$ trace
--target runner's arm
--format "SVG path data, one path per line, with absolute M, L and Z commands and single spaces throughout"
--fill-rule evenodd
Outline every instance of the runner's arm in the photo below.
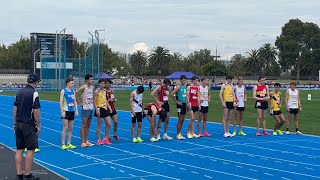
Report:
M 93 104 L 95 111 L 97 108 L 96 104 L 98 93 L 98 91 L 96 90 L 94 91 L 93 100 Z
M 80 87 L 80 88 L 75 91 L 75 98 L 78 104 L 82 105 L 82 102 L 78 99 L 77 95 L 78 97 L 78 93 L 82 93 L 84 91 L 85 87 L 83 86 Z
M 186 100 L 188 108 L 190 105 L 189 99 L 190 95 L 190 86 L 188 86 L 187 89 L 187 99 Z
M 151 94 L 150 94 L 153 99 L 158 103 L 160 102 L 158 100 L 155 96 L 155 94 L 160 90 L 161 86 L 162 85 L 158 85 L 152 92 Z
M 223 99 L 223 92 L 225 88 L 225 87 L 224 83 L 221 87 L 219 95 L 221 102 L 223 105 L 225 103 Z
M 175 96 L 174 96 L 177 92 L 178 90 L 179 92 L 180 87 L 178 84 L 170 94 L 171 98 L 177 103 L 178 103 L 177 97 Z
M 289 98 L 289 93 L 287 89 L 285 97 L 285 101 L 287 109 L 289 108 L 288 102 Z
M 78 104 L 76 100 L 74 102 L 75 110 L 76 114 L 78 111 Z M 75 91 L 74 93 L 74 99 L 76 96 Z
M 60 98 L 59 102 L 60 106 L 60 112 L 63 113 L 63 104 L 64 96 L 64 92 L 63 88 L 60 92 Z
M 210 103 L 211 97 L 211 95 L 209 87 L 208 88 L 208 103 Z
M 132 112 L 134 112 L 133 105 L 134 93 L 133 91 L 130 95 L 130 107 Z

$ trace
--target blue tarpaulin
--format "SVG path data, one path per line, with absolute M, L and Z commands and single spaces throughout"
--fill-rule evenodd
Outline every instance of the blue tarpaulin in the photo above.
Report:
M 191 72 L 175 72 L 169 76 L 165 77 L 171 79 L 180 79 L 181 74 L 182 75 L 186 75 L 187 79 L 190 79 L 194 76 L 196 75 Z
M 113 79 L 113 77 L 112 76 L 105 73 L 101 73 L 101 74 L 96 76 L 95 78 L 102 79 Z

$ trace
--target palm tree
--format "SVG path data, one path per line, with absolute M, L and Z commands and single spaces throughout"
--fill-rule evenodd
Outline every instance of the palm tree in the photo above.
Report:
M 275 47 L 269 43 L 265 43 L 259 50 L 259 56 L 261 60 L 263 60 L 265 72 L 263 72 L 267 75 L 271 75 L 272 73 L 272 63 L 273 65 L 276 61 L 278 53 Z
M 247 59 L 247 65 L 246 63 L 247 70 L 253 73 L 257 76 L 257 75 L 261 75 L 262 68 L 263 62 L 260 60 L 259 55 L 259 51 L 255 49 L 251 49 L 247 54 L 249 55 Z
M 246 75 L 245 74 L 246 58 L 240 54 L 237 54 L 231 57 L 230 72 L 232 72 L 233 75 L 242 76 Z
M 170 73 L 171 73 L 179 69 L 180 70 L 181 70 L 184 57 L 183 57 L 181 53 L 177 52 L 174 52 L 172 56 L 171 54 L 171 58 Z
M 154 48 L 149 56 L 149 62 L 150 68 L 154 70 L 159 72 L 159 74 L 164 74 L 168 73 L 168 68 L 170 67 L 170 63 L 172 58 L 170 54 L 169 55 L 169 50 L 159 46 Z
M 141 76 L 143 74 L 143 70 L 147 65 L 147 57 L 145 52 L 139 50 L 135 52 L 130 56 L 130 58 L 129 63 L 132 69 L 135 74 Z

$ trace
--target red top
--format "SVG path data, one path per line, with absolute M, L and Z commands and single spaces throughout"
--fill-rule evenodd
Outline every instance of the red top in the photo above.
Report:
M 150 103 L 146 106 L 145 110 L 149 111 L 148 112 L 148 114 L 152 114 L 151 106 L 152 107 L 154 105 L 159 113 L 159 108 L 160 110 L 161 106 L 155 103 Z
M 158 93 L 158 100 L 161 102 L 167 103 L 169 99 L 168 96 L 169 96 L 169 92 L 168 88 L 165 88 L 162 84 L 160 90 Z
M 190 85 L 189 101 L 189 103 L 190 103 L 192 107 L 197 107 L 199 106 L 198 101 L 198 99 L 199 87 L 197 86 Z
M 114 98 L 114 94 L 113 90 L 109 90 L 111 91 L 106 91 L 106 96 L 107 100 Z M 110 106 L 113 111 L 116 109 L 115 106 L 114 102 L 108 102 Z
M 262 98 L 266 97 L 267 93 L 267 86 L 266 85 L 262 85 L 262 86 L 258 84 L 257 87 L 256 93 L 256 97 L 261 98 Z M 265 100 L 260 100 L 257 102 L 268 102 Z

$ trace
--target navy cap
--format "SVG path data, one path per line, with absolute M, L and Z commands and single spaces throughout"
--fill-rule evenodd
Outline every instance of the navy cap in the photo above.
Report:
M 34 83 L 40 81 L 41 81 L 38 75 L 33 73 L 31 75 L 30 73 L 27 79 L 27 82 L 30 83 Z

